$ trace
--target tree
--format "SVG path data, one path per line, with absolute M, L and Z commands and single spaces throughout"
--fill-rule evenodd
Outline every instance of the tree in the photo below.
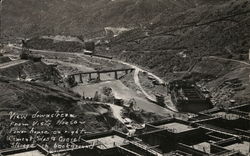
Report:
M 73 87 L 77 85 L 77 83 L 74 78 L 70 76 L 70 77 L 67 78 L 67 81 L 70 87 Z

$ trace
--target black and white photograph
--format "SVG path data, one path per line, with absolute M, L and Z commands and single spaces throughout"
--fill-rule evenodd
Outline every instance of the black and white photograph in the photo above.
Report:
M 0 0 L 0 156 L 250 156 L 250 0 Z

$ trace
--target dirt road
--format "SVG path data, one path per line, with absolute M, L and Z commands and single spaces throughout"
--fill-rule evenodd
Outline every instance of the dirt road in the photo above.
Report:
M 237 60 L 233 59 L 229 59 L 216 56 L 207 56 L 209 57 L 205 57 L 203 58 L 217 59 L 222 60 L 235 62 L 249 66 L 250 66 L 250 64 L 244 61 Z
M 15 60 L 1 64 L 0 65 L 0 69 L 9 68 L 9 67 L 21 64 L 26 62 L 29 60 Z
M 82 53 L 62 52 L 58 52 L 46 50 L 42 50 L 30 49 L 29 50 L 33 52 L 44 53 L 53 53 L 58 54 L 62 53 L 63 54 L 76 55 L 83 58 L 90 57 L 94 57 L 100 59 L 112 61 L 123 64 L 135 69 L 134 78 L 135 84 L 139 87 L 141 91 L 148 100 L 152 102 L 156 102 L 156 98 L 151 96 L 145 91 L 141 85 L 139 78 L 139 72 L 146 72 L 157 80 L 161 84 L 165 83 L 164 82 L 161 78 L 150 72 L 142 69 L 137 66 L 134 65 L 130 63 L 125 62 L 120 60 L 112 59 L 112 60 L 105 58 L 97 57 L 93 56 L 89 56 Z M 170 100 L 168 101 L 166 101 L 166 106 L 167 108 L 168 109 L 175 112 L 177 111 L 176 109 L 171 106 L 173 105 L 168 105 L 168 104 L 173 102 Z M 10 47 L 18 49 L 22 49 L 23 48 L 13 45 L 9 45 Z M 167 109 L 165 108 L 161 107 L 163 109 Z M 170 99 L 172 98 L 168 98 L 166 99 Z M 155 103 L 154 105 L 156 105 Z
M 98 83 L 85 85 L 80 85 L 73 88 L 73 90 L 81 95 L 84 93 L 84 96 L 88 97 L 92 97 L 95 95 L 96 91 L 98 91 L 102 90 L 103 87 L 107 87 L 112 88 L 112 92 L 115 97 L 123 99 L 125 102 L 126 104 L 130 99 L 134 99 L 136 102 L 136 107 L 139 107 L 137 108 L 142 109 L 148 112 L 152 112 L 163 116 L 166 116 L 173 113 L 172 111 L 166 108 L 164 108 L 149 101 L 142 97 L 139 97 L 136 93 L 136 92 L 125 86 L 121 81 L 117 80 L 115 81 L 106 81 Z
M 124 123 L 124 121 L 121 115 L 123 107 L 112 104 L 106 104 L 110 106 L 113 112 L 114 117 L 116 118 L 123 123 Z

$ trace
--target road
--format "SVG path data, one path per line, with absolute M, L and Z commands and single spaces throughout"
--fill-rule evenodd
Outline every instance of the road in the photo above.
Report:
M 250 66 L 250 63 L 244 62 L 246 61 L 241 61 L 233 59 L 229 59 L 216 56 L 206 56 L 208 57 L 203 57 L 205 58 L 218 59 L 227 61 L 231 61 L 236 62 L 242 64 L 246 64 L 244 65 Z M 77 55 L 80 53 L 64 52 L 58 52 L 46 50 L 43 50 L 29 49 L 34 52 L 49 53 L 57 53 L 55 54 L 62 53 L 66 53 L 72 55 Z M 123 64 L 125 64 L 136 69 L 139 69 L 139 71 L 144 71 L 144 70 L 136 66 L 129 63 L 118 60 L 114 60 Z M 152 73 L 151 73 L 147 71 L 149 75 L 151 75 L 161 83 L 164 83 L 164 81 L 160 78 Z M 16 46 L 15 46 L 11 44 L 7 46 L 21 50 L 23 48 Z M 85 56 L 87 55 L 81 54 L 79 55 L 83 55 Z
M 112 108 L 113 114 L 115 118 L 116 118 L 123 123 L 124 123 L 124 121 L 121 115 L 123 107 L 112 104 L 106 104 L 108 105 Z
M 9 68 L 9 67 L 21 64 L 26 62 L 29 60 L 15 60 L 1 64 L 0 65 L 0 69 Z
M 244 61 L 237 60 L 233 59 L 229 59 L 216 56 L 207 56 L 209 57 L 205 57 L 203 58 L 217 59 L 226 61 L 230 61 L 235 62 L 249 66 L 250 66 L 250 64 Z
M 141 91 L 148 100 L 153 102 L 157 102 L 155 97 L 153 97 L 148 94 L 147 93 L 143 88 L 141 85 L 139 78 L 139 75 L 138 77 L 140 70 L 136 68 L 135 71 L 134 76 L 134 80 L 135 84 L 139 87 Z
M 148 74 L 149 75 L 155 78 L 160 84 L 164 84 L 165 82 L 161 78 L 150 72 L 142 69 L 136 66 L 129 63 L 118 60 L 115 60 L 118 62 L 124 64 L 128 66 L 130 66 L 130 67 L 135 69 L 134 76 L 134 80 L 135 84 L 139 87 L 141 91 L 148 100 L 152 102 L 157 102 L 155 97 L 150 96 L 143 88 L 141 85 L 139 78 L 139 72 L 147 72 Z M 171 97 L 166 97 L 168 98 L 164 98 L 169 100 L 165 101 L 166 107 L 170 110 L 174 112 L 178 112 L 177 111 L 174 107 L 172 107 L 173 105 L 171 99 Z
M 136 105 L 135 107 L 143 110 L 147 112 L 151 112 L 164 116 L 166 116 L 173 113 L 172 111 L 166 108 L 164 108 L 158 105 L 151 102 L 143 97 L 138 96 L 138 94 L 133 90 L 124 85 L 120 80 L 114 80 L 110 81 L 105 81 L 98 83 L 91 84 L 85 85 L 79 85 L 73 88 L 73 91 L 78 93 L 82 96 L 83 92 L 86 97 L 92 97 L 95 95 L 96 91 L 100 91 L 104 87 L 112 88 L 112 92 L 114 96 L 118 99 L 123 99 L 125 104 L 126 104 L 130 101 L 129 100 L 133 99 L 136 101 Z
M 148 94 L 147 93 L 143 88 L 141 85 L 139 78 L 139 72 L 145 72 L 145 71 L 138 67 L 129 63 L 118 60 L 115 60 L 118 62 L 125 65 L 130 66 L 130 67 L 135 69 L 134 76 L 133 76 L 135 84 L 139 87 L 141 91 L 145 96 L 146 98 L 152 102 L 156 102 L 156 98 L 151 96 Z M 154 76 L 157 80 L 161 80 L 158 82 L 162 82 L 162 80 L 156 76 L 151 73 L 149 73 L 147 74 Z
M 135 69 L 134 75 L 134 79 L 135 83 L 140 89 L 141 91 L 148 100 L 152 102 L 156 102 L 156 98 L 152 96 L 151 96 L 145 91 L 141 85 L 139 78 L 139 72 L 146 72 L 157 80 L 160 84 L 164 84 L 164 82 L 161 78 L 150 72 L 142 69 L 139 67 L 130 63 L 125 62 L 120 60 L 112 59 L 112 61 L 123 64 Z M 76 55 L 85 59 L 87 58 L 85 57 L 94 57 L 100 59 L 107 60 L 111 61 L 109 59 L 105 58 L 98 57 L 86 55 L 82 53 L 63 52 L 58 52 L 46 50 L 42 50 L 30 49 L 29 50 L 33 52 L 44 53 L 53 53 L 58 54 L 62 53 L 63 54 Z M 166 98 L 169 99 L 169 100 L 165 102 L 167 109 L 171 110 L 171 111 L 175 112 L 177 111 L 176 109 L 172 107 L 172 104 L 170 105 L 167 104 L 172 103 L 171 98 Z M 15 48 L 19 50 L 23 48 L 10 44 L 9 47 Z
M 47 50 L 43 50 L 29 49 L 31 52 L 45 53 L 49 53 L 52 54 L 50 53 L 58 54 L 63 53 L 73 55 L 79 54 L 80 53 L 69 52 L 65 52 L 59 51 L 61 52 Z M 8 46 L 11 48 L 13 48 L 21 50 L 23 49 L 21 47 L 10 44 Z
M 61 64 L 63 66 L 73 67 L 78 69 L 80 71 L 84 72 L 88 72 L 95 71 L 95 69 L 87 67 L 87 66 L 79 64 L 73 63 L 62 61 L 55 59 L 45 59 L 44 63 L 45 62 L 46 63 Z M 64 76 L 66 76 L 72 74 L 71 72 L 64 72 L 66 71 L 63 72 Z

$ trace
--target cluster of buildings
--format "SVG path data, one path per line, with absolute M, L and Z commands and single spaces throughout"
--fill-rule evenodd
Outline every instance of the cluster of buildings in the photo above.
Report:
M 74 144 L 85 145 L 93 145 L 92 148 L 83 148 L 48 151 L 40 146 L 39 145 L 33 148 L 25 149 L 7 149 L 0 151 L 0 156 L 19 156 L 26 155 L 43 156 L 47 155 L 56 156 L 63 156 L 61 155 L 74 156 L 82 155 L 91 156 L 97 156 L 101 155 L 106 156 L 183 156 L 248 156 L 250 152 L 250 120 L 249 116 L 250 110 L 250 103 L 245 103 L 225 110 L 219 109 L 200 113 L 186 121 L 174 118 L 168 119 L 146 124 L 144 128 L 137 129 L 133 136 L 128 136 L 122 132 L 114 131 L 109 131 L 100 133 L 84 135 L 80 142 L 74 142 Z

